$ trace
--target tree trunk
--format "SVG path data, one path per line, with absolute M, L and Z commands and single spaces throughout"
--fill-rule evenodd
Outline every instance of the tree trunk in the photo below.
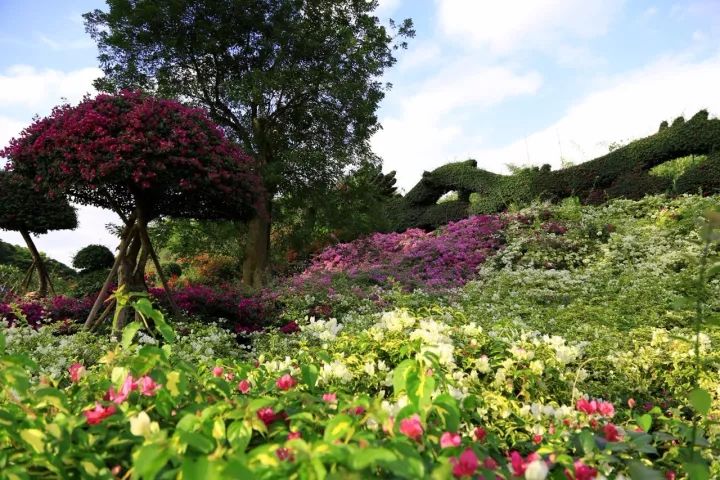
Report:
M 258 214 L 249 222 L 248 239 L 246 247 L 245 259 L 243 265 L 243 284 L 256 288 L 261 288 L 264 284 L 268 275 L 270 243 L 271 217 L 271 206 L 269 201 L 266 201 L 266 215 Z
M 48 273 L 45 264 L 28 231 L 22 230 L 20 232 L 27 245 L 32 257 L 38 274 L 39 282 L 39 286 L 38 295 L 42 298 L 46 297 L 48 292 Z

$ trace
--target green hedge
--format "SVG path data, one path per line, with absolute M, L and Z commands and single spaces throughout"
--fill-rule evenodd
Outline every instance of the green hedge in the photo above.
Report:
M 523 169 L 511 175 L 501 175 L 477 168 L 475 159 L 444 165 L 431 172 L 424 172 L 421 181 L 402 198 L 393 200 L 389 209 L 395 231 L 412 227 L 433 228 L 443 223 L 463 218 L 472 213 L 492 213 L 501 211 L 513 204 L 522 204 L 537 198 L 555 201 L 572 196 L 578 196 L 583 203 L 601 203 L 610 198 L 623 198 L 638 199 L 646 195 L 673 191 L 673 182 L 669 179 L 649 174 L 652 168 L 668 161 L 688 155 L 708 155 L 708 160 L 691 168 L 678 179 L 674 189 L 676 193 L 716 192 L 720 190 L 720 144 L 720 119 L 708 119 L 708 112 L 702 109 L 687 122 L 680 116 L 670 124 L 662 122 L 656 134 L 633 142 L 596 159 L 553 172 L 547 165 Z M 437 200 L 448 191 L 459 191 L 460 201 L 436 205 Z M 475 194 L 473 203 L 466 201 L 470 192 Z

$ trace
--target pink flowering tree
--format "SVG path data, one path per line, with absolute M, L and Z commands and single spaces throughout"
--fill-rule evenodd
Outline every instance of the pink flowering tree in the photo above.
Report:
M 36 188 L 67 195 L 76 202 L 112 210 L 123 220 L 119 247 L 112 269 L 85 323 L 89 329 L 111 311 L 111 304 L 97 317 L 114 278 L 129 292 L 146 291 L 144 273 L 148 258 L 154 262 L 174 313 L 180 313 L 173 301 L 147 231 L 147 223 L 161 216 L 207 219 L 246 219 L 257 214 L 256 201 L 260 182 L 254 170 L 254 161 L 226 137 L 221 129 L 208 119 L 204 110 L 187 107 L 176 101 L 152 97 L 139 92 L 124 91 L 117 95 L 99 95 L 94 98 L 87 97 L 77 106 L 63 105 L 55 108 L 50 116 L 35 121 L 0 154 L 10 159 L 12 170 L 32 180 Z M 121 328 L 129 311 L 121 309 L 115 329 Z

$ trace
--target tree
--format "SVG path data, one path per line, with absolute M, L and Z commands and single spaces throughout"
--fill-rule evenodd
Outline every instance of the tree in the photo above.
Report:
M 109 249 L 103 245 L 91 244 L 79 250 L 74 256 L 72 260 L 72 266 L 84 272 L 89 272 L 111 268 L 114 262 L 115 257 Z
M 187 99 L 208 109 L 211 116 L 257 158 L 264 185 L 263 202 L 267 215 L 254 217 L 250 222 L 243 274 L 245 284 L 262 285 L 268 266 L 272 205 L 277 196 L 296 193 L 312 186 L 333 185 L 349 165 L 357 164 L 369 151 L 369 139 L 379 128 L 376 112 L 387 86 L 378 80 L 383 71 L 395 63 L 394 50 L 405 46 L 403 39 L 414 34 L 409 18 L 398 27 L 391 22 L 394 38 L 372 13 L 377 8 L 378 0 L 179 0 L 171 2 L 127 0 L 108 0 L 108 11 L 96 10 L 85 15 L 87 30 L 97 42 L 105 77 L 96 81 L 96 88 L 107 91 L 136 87 L 154 90 L 165 96 Z
M 145 290 L 144 272 L 149 257 L 155 264 L 171 305 L 177 313 L 160 265 L 147 232 L 147 223 L 161 216 L 216 219 L 244 219 L 255 215 L 259 178 L 252 172 L 253 160 L 227 138 L 202 110 L 187 107 L 175 101 L 151 97 L 138 92 L 125 91 L 117 95 L 99 95 L 95 98 L 86 98 L 77 106 L 64 105 L 55 108 L 50 116 L 34 122 L 1 154 L 9 158 L 13 169 L 33 181 L 37 187 L 66 194 L 76 202 L 113 210 L 123 221 L 120 246 L 111 271 L 86 322 L 86 327 L 91 327 L 108 292 L 113 276 L 118 273 L 118 284 L 132 292 Z M 127 311 L 122 309 L 115 330 L 122 327 Z
M 25 289 L 32 277 L 33 269 L 37 272 L 39 285 L 38 296 L 45 297 L 48 293 L 48 289 L 54 291 L 45 262 L 43 258 L 33 242 L 31 234 L 43 234 L 52 230 L 75 229 L 77 225 L 77 219 L 75 210 L 63 196 L 52 197 L 45 191 L 35 190 L 29 181 L 13 172 L 0 170 L 0 229 L 16 231 L 21 234 L 33 259 L 33 263 L 25 276 L 21 289 Z

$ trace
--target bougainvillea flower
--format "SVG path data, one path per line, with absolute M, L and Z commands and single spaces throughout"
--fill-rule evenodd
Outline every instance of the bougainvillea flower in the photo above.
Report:
M 606 440 L 610 442 L 615 442 L 620 441 L 621 437 L 617 428 L 614 424 L 608 422 L 603 428 L 604 435 Z
M 103 420 L 108 417 L 112 415 L 117 411 L 114 405 L 109 405 L 108 407 L 104 407 L 97 401 L 94 409 L 90 409 L 83 412 L 83 414 L 86 418 L 89 425 L 94 425 L 98 424 Z
M 613 417 L 615 413 L 615 410 L 613 404 L 609 402 L 598 402 L 598 411 L 602 416 L 607 417 Z
M 477 441 L 482 442 L 484 441 L 487 435 L 487 433 L 485 429 L 479 426 L 475 428 L 474 433 L 475 437 Z
M 461 437 L 456 433 L 446 432 L 442 434 L 440 440 L 440 444 L 441 448 L 447 448 L 456 447 L 460 446 L 461 442 Z
M 287 461 L 291 462 L 294 461 L 294 457 L 291 450 L 287 448 L 282 447 L 277 449 L 276 449 L 275 453 L 278 458 L 282 461 Z
M 138 388 L 138 385 L 131 375 L 128 375 L 125 380 L 123 384 L 118 392 L 115 391 L 113 387 L 110 387 L 104 398 L 117 404 L 123 403 L 128 397 L 130 393 Z
M 337 402 L 337 395 L 334 393 L 324 393 L 322 397 L 323 401 L 327 402 L 328 403 L 333 403 Z
M 225 370 L 221 367 L 217 366 L 213 368 L 212 372 L 214 377 L 220 377 L 223 375 L 224 371 Z
M 597 401 L 593 400 L 589 401 L 588 399 L 584 398 L 580 398 L 576 404 L 576 409 L 589 415 L 593 414 L 597 412 Z
M 420 419 L 419 415 L 415 414 L 412 416 L 401 420 L 399 429 L 401 433 L 413 440 L 418 440 L 422 437 L 423 433 L 423 428 Z
M 533 462 L 540 459 L 540 456 L 534 452 L 530 453 L 525 459 L 518 451 L 512 451 L 510 454 L 510 461 L 512 468 L 514 476 L 523 476 L 525 473 L 529 465 Z
M 453 466 L 452 472 L 455 477 L 473 476 L 479 465 L 478 459 L 473 450 L 468 448 L 458 457 L 451 458 L 450 461 Z
M 147 376 L 142 376 L 137 382 L 139 389 L 141 394 L 145 396 L 154 396 L 159 388 L 161 388 L 161 385 L 157 384 L 151 377 Z
M 280 389 L 285 391 L 289 390 L 295 386 L 297 382 L 290 374 L 286 374 L 276 380 L 276 386 Z
M 590 467 L 584 464 L 582 460 L 575 461 L 573 466 L 574 472 L 574 477 L 568 469 L 565 470 L 565 476 L 570 480 L 591 480 L 595 479 L 598 473 L 596 469 Z
M 250 391 L 251 387 L 250 383 L 247 379 L 243 379 L 238 383 L 237 388 L 242 394 L 246 394 Z
M 288 433 L 287 440 L 289 440 L 298 439 L 302 437 L 302 435 L 300 431 L 292 431 Z
M 271 407 L 266 407 L 258 410 L 257 413 L 258 418 L 267 426 L 271 424 L 278 418 L 277 416 Z
M 72 383 L 76 383 L 83 377 L 86 372 L 85 366 L 79 363 L 73 363 L 68 369 Z

